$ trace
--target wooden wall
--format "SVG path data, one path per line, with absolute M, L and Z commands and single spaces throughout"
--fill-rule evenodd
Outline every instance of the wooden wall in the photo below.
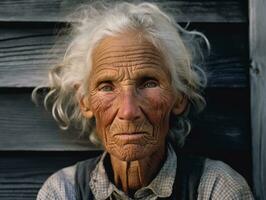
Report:
M 44 181 L 50 174 L 63 167 L 101 152 L 83 139 L 77 139 L 75 131 L 61 132 L 49 114 L 32 103 L 30 97 L 32 89 L 45 79 L 48 64 L 54 64 L 56 56 L 48 52 L 56 38 L 56 30 L 64 25 L 65 21 L 63 16 L 86 0 L 5 0 L 0 2 L 0 160 L 0 199 L 35 199 L 38 190 Z M 249 81 L 248 70 L 250 65 L 248 51 L 249 47 L 248 38 L 248 1 L 232 0 L 221 1 L 217 0 L 169 1 L 158 0 L 156 1 L 175 15 L 176 20 L 184 24 L 189 21 L 191 22 L 189 29 L 195 29 L 204 33 L 209 38 L 212 48 L 211 54 L 206 63 L 209 79 L 208 88 L 206 89 L 207 109 L 199 116 L 193 118 L 193 130 L 186 143 L 184 153 L 194 153 L 225 161 L 231 165 L 251 182 L 251 144 L 249 97 Z M 58 54 L 63 53 L 63 47 L 58 50 Z
M 265 35 L 266 33 L 266 23 L 265 19 L 266 15 L 265 11 L 266 5 L 266 1 L 262 0 L 250 0 L 249 5 L 249 20 L 250 24 L 249 29 L 250 59 L 251 63 L 250 72 L 251 103 L 251 116 L 252 138 L 253 178 L 253 182 L 254 194 L 257 199 L 266 199 L 266 189 L 265 191 L 266 183 L 266 142 L 266 126 L 265 122 L 266 118 L 266 84 L 265 80 L 266 76 L 266 53 L 265 55 L 266 41 Z

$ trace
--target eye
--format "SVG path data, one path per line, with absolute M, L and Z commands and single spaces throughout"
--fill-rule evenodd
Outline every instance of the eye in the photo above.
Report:
M 144 83 L 142 86 L 144 88 L 153 88 L 158 86 L 158 82 L 154 80 L 149 80 L 145 82 Z
M 108 83 L 102 83 L 104 84 L 100 84 L 99 88 L 98 86 L 99 90 L 99 91 L 106 92 L 110 92 L 114 90 L 114 86 L 112 84 Z

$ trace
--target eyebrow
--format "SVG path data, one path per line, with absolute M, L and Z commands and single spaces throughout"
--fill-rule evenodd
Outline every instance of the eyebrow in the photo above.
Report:
M 108 73 L 103 73 L 99 75 L 98 75 L 94 78 L 94 82 L 97 86 L 98 85 L 103 82 L 114 81 L 117 79 L 118 73 L 118 72 L 113 73 L 115 72 L 110 73 L 110 72 Z

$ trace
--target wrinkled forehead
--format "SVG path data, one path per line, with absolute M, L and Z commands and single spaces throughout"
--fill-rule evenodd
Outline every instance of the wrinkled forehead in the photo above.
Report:
M 155 48 L 153 44 L 139 34 L 133 33 L 123 33 L 125 34 L 120 34 L 116 36 L 108 36 L 101 40 L 97 46 L 94 50 L 92 55 L 93 67 L 93 71 L 103 67 L 130 67 L 141 68 L 150 67 L 161 68 L 165 68 L 165 66 L 162 54 Z

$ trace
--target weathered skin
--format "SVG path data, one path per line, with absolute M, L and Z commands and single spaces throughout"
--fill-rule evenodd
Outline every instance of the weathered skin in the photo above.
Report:
M 93 52 L 93 66 L 89 78 L 89 95 L 81 99 L 80 105 L 84 115 L 88 118 L 94 116 L 96 119 L 96 130 L 105 148 L 110 155 L 113 174 L 111 178 L 118 188 L 129 194 L 144 186 L 148 185 L 160 168 L 165 158 L 165 142 L 169 127 L 169 119 L 171 112 L 178 114 L 182 113 L 186 106 L 187 102 L 185 98 L 181 95 L 177 95 L 171 85 L 171 79 L 160 52 L 150 43 L 138 34 L 127 32 L 115 37 L 109 36 L 102 40 Z

